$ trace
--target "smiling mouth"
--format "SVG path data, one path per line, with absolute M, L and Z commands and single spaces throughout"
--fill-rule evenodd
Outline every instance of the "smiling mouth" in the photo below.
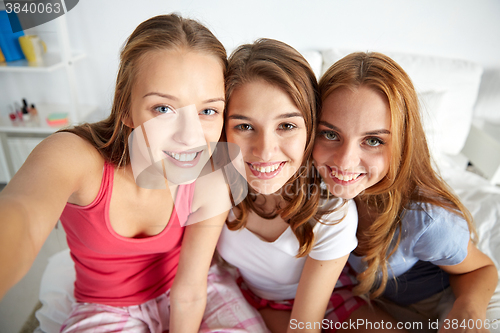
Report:
M 274 164 L 270 164 L 264 165 L 260 163 L 254 163 L 256 164 L 249 163 L 247 162 L 248 165 L 250 170 L 253 174 L 256 177 L 260 179 L 266 180 L 271 179 L 277 176 L 281 171 L 286 163 L 287 162 L 279 162 Z
M 365 175 L 365 173 L 355 173 L 345 174 L 339 173 L 336 169 L 330 168 L 331 172 L 330 173 L 331 177 L 334 178 L 343 182 L 349 182 L 357 180 L 360 176 Z
M 250 168 L 261 173 L 268 173 L 276 171 L 280 166 L 283 163 L 281 162 L 273 165 L 264 166 L 261 166 L 250 164 Z
M 163 151 L 163 153 L 180 162 L 190 162 L 194 160 L 201 152 L 202 151 L 197 152 L 185 153 L 184 152 L 178 153 Z

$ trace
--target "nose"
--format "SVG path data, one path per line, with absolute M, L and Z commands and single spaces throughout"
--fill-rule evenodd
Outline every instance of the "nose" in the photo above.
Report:
M 358 166 L 360 162 L 360 155 L 359 146 L 355 142 L 351 143 L 349 142 L 345 142 L 335 148 L 333 156 L 334 158 L 333 163 L 342 171 L 347 171 L 352 170 Z
M 257 157 L 261 160 L 265 162 L 272 161 L 273 156 L 276 154 L 278 147 L 278 140 L 272 132 L 268 131 L 262 131 L 256 134 L 256 139 L 254 136 L 252 151 L 253 155 Z
M 189 107 L 181 110 L 178 114 L 177 121 L 172 125 L 175 126 L 174 131 L 173 139 L 178 143 L 188 146 L 200 145 L 204 145 L 204 136 L 203 131 L 199 117 L 197 112 L 195 108 Z

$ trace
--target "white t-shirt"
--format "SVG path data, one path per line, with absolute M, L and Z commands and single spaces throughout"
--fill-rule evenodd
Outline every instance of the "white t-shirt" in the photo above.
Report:
M 315 223 L 313 230 L 315 237 L 315 243 L 307 257 L 296 258 L 300 244 L 289 226 L 274 242 L 267 242 L 245 228 L 235 231 L 230 231 L 225 224 L 218 242 L 217 249 L 222 258 L 230 264 L 238 268 L 245 282 L 254 294 L 262 298 L 275 301 L 295 298 L 296 293 L 303 267 L 308 256 L 316 260 L 332 260 L 345 256 L 357 247 L 356 231 L 357 227 L 357 213 L 356 206 L 353 200 L 349 200 L 344 207 L 328 215 L 323 216 L 322 223 Z M 339 220 L 346 215 L 342 221 L 334 225 L 330 224 Z M 338 201 L 338 206 L 343 200 L 333 199 Z

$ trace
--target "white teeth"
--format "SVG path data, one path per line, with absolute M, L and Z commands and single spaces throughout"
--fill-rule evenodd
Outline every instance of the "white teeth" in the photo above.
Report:
M 164 152 L 173 158 L 179 161 L 184 162 L 188 162 L 194 160 L 197 154 L 198 153 L 178 153 Z
M 251 165 L 251 166 L 253 169 L 262 173 L 267 173 L 272 172 L 278 169 L 280 165 L 280 163 L 273 165 L 264 167 L 254 166 L 256 165 Z
M 332 169 L 332 171 L 331 175 L 336 178 L 342 181 L 350 181 L 354 179 L 357 179 L 361 174 L 361 173 L 345 175 L 338 173 L 336 170 Z

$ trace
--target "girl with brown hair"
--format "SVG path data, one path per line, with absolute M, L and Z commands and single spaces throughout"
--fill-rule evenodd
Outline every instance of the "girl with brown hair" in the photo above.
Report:
M 225 48 L 207 28 L 195 21 L 173 14 L 154 17 L 138 25 L 123 47 L 111 114 L 106 120 L 61 131 L 44 140 L 32 153 L 1 194 L 0 277 L 0 297 L 27 272 L 47 237 L 60 218 L 64 227 L 76 270 L 75 295 L 77 303 L 62 328 L 64 332 L 89 331 L 104 331 L 198 332 L 206 304 L 207 275 L 215 246 L 230 205 L 227 186 L 220 174 L 215 171 L 209 192 L 218 196 L 219 207 L 225 207 L 225 212 L 213 210 L 213 204 L 200 188 L 201 178 L 195 181 L 196 175 L 177 181 L 170 171 L 178 175 L 196 166 L 198 174 L 212 155 L 211 145 L 218 141 L 222 130 L 225 102 L 224 79 L 227 63 Z M 129 143 L 132 132 L 142 136 L 147 144 L 147 152 L 162 168 L 159 173 L 163 187 L 145 188 L 136 183 L 138 176 L 132 165 Z
M 358 273 L 359 284 L 354 290 L 355 294 L 368 294 L 372 299 L 381 296 L 387 306 L 402 305 L 421 315 L 419 319 L 428 329 L 428 319 L 438 319 L 437 304 L 450 285 L 456 299 L 442 327 L 451 329 L 451 320 L 485 320 L 487 306 L 497 283 L 497 274 L 493 263 L 487 256 L 478 250 L 472 241 L 474 230 L 471 215 L 431 166 L 431 160 L 420 118 L 417 95 L 410 79 L 401 67 L 390 58 L 380 53 L 354 53 L 340 60 L 328 69 L 320 81 L 320 92 L 323 103 L 319 118 L 318 134 L 313 153 L 315 164 L 332 194 L 341 198 L 356 200 L 359 218 L 357 235 L 359 244 L 348 262 Z M 383 314 L 364 305 L 351 315 L 351 319 L 364 318 L 385 318 Z M 408 318 L 397 318 L 401 320 L 416 320 Z
M 222 233 L 217 248 L 220 255 L 225 261 L 238 269 L 240 275 L 238 282 L 246 300 L 261 313 L 269 329 L 273 332 L 293 331 L 307 327 L 312 332 L 320 332 L 325 311 L 332 306 L 329 296 L 343 268 L 349 254 L 355 247 L 356 212 L 354 202 L 335 199 L 321 203 L 330 210 L 323 216 L 316 214 L 320 204 L 320 189 L 319 176 L 313 169 L 311 156 L 315 134 L 315 115 L 318 103 L 317 81 L 308 63 L 296 50 L 284 43 L 269 39 L 260 39 L 253 43 L 240 46 L 230 57 L 226 82 L 226 97 L 228 102 L 226 110 L 225 133 L 228 142 L 237 144 L 242 152 L 250 195 L 232 211 Z

